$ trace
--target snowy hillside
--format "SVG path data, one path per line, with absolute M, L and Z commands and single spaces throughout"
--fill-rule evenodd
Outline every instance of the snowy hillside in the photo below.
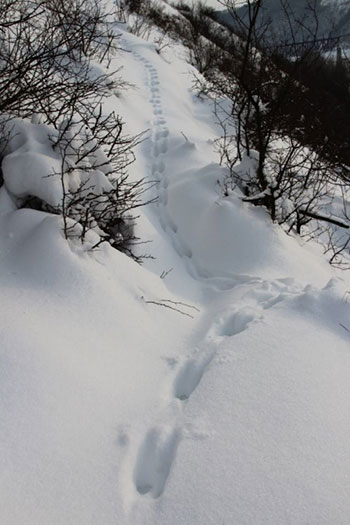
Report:
M 114 59 L 111 70 L 123 65 L 123 78 L 133 86 L 107 99 L 104 109 L 121 113 L 131 135 L 147 130 L 147 138 L 136 147 L 136 162 L 130 166 L 131 177 L 155 182 L 149 191 L 157 201 L 141 209 L 136 234 L 150 243 L 137 248 L 154 256 L 141 266 L 106 243 L 91 251 L 91 245 L 64 239 L 60 217 L 32 209 L 14 209 L 27 181 L 33 194 L 39 162 L 52 164 L 40 124 L 29 123 L 3 161 L 6 188 L 0 198 L 1 365 L 0 370 L 1 407 L 0 446 L 1 484 L 0 524 L 7 525 L 118 525 L 349 524 L 350 509 L 350 330 L 349 274 L 331 268 L 318 245 L 288 235 L 277 225 L 273 225 L 264 210 L 242 201 L 237 191 L 225 197 L 221 189 L 227 172 L 219 165 L 213 142 L 220 132 L 209 100 L 197 97 L 192 90 L 194 68 L 185 61 L 185 51 L 179 44 L 157 53 L 155 44 L 130 34 L 125 24 L 118 24 L 123 52 Z M 35 161 L 31 165 L 29 153 L 35 151 Z M 46 190 L 39 180 L 38 191 Z

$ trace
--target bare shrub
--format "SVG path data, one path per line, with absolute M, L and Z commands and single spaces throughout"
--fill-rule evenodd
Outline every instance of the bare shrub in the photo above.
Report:
M 77 237 L 84 243 L 88 231 L 94 230 L 100 237 L 100 242 L 108 241 L 112 246 L 138 259 L 131 248 L 137 241 L 134 230 L 135 216 L 133 211 L 146 202 L 143 195 L 149 185 L 143 180 L 129 181 L 127 168 L 134 159 L 133 149 L 141 139 L 141 135 L 132 138 L 124 134 L 122 118 L 114 113 L 106 114 L 103 108 L 105 98 L 124 86 L 123 82 L 115 72 L 108 74 L 96 62 L 107 65 L 118 50 L 118 37 L 113 28 L 114 12 L 108 11 L 104 3 L 97 0 L 75 0 L 68 2 L 61 0 L 40 0 L 34 3 L 28 0 L 8 0 L 3 6 L 0 16 L 0 110 L 3 124 L 2 142 L 6 143 L 5 129 L 10 129 L 6 124 L 12 117 L 31 118 L 34 123 L 42 122 L 50 126 L 51 146 L 61 160 L 61 169 L 54 173 L 43 173 L 43 177 L 60 177 L 62 201 L 58 207 L 43 201 L 34 194 L 29 196 L 20 206 L 34 206 L 38 209 L 62 215 L 65 238 Z

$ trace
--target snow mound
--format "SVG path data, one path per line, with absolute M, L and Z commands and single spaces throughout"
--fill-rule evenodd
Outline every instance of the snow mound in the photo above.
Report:
M 35 197 L 55 209 L 59 209 L 62 205 L 65 193 L 74 192 L 81 187 L 86 187 L 90 192 L 100 195 L 114 188 L 101 170 L 91 170 L 95 160 L 88 157 L 84 160 L 85 166 L 90 170 L 85 170 L 74 163 L 74 152 L 70 154 L 66 144 L 62 144 L 66 152 L 60 151 L 61 142 L 70 141 L 73 145 L 73 139 L 47 125 L 32 123 L 23 119 L 16 118 L 8 121 L 5 126 L 4 135 L 9 137 L 3 153 L 2 169 L 5 189 L 21 205 L 28 197 Z M 104 155 L 102 151 L 97 150 L 93 156 Z M 107 160 L 103 158 L 101 164 Z

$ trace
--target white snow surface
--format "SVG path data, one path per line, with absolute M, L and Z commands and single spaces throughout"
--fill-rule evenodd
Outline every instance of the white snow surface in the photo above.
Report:
M 3 173 L 14 194 L 3 189 L 0 194 L 0 277 L 1 288 L 0 417 L 1 525 L 116 525 L 349 524 L 350 509 L 350 332 L 349 277 L 330 268 L 317 245 L 305 244 L 271 224 L 264 211 L 242 201 L 236 192 L 225 198 L 221 187 L 227 171 L 218 165 L 213 142 L 219 132 L 209 101 L 198 99 L 191 90 L 193 69 L 183 60 L 184 50 L 175 46 L 157 55 L 154 45 L 130 34 L 120 25 L 125 53 L 115 61 L 124 65 L 123 76 L 136 87 L 106 101 L 106 107 L 121 112 L 132 134 L 149 128 L 149 138 L 137 148 L 137 161 L 131 168 L 132 176 L 158 181 L 153 191 L 159 202 L 142 210 L 138 234 L 153 241 L 139 248 L 155 255 L 141 266 L 105 245 L 91 252 L 76 242 L 64 240 L 60 218 L 33 210 L 15 210 L 13 195 L 18 197 L 31 167 L 28 156 L 35 149 L 35 163 L 48 162 L 47 149 L 40 158 L 39 135 L 29 133 L 35 146 L 26 150 L 23 144 L 12 153 L 20 164 Z M 32 174 L 26 195 L 37 182 Z M 154 302 L 180 309 L 186 316 Z
M 215 8 L 217 10 L 223 10 L 224 8 L 222 4 L 220 4 L 220 2 L 216 0 L 205 0 L 203 3 L 208 6 L 211 7 Z M 189 1 L 191 0 L 186 1 L 186 3 L 190 5 L 194 4 L 194 5 L 196 4 L 196 0 L 194 0 L 194 2 Z M 176 3 L 180 3 L 181 0 L 175 0 L 173 3 L 178 4 Z

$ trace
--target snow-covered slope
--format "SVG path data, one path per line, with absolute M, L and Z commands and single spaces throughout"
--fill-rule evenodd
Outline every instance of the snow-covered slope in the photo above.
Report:
M 131 175 L 157 181 L 153 191 L 159 202 L 144 209 L 139 222 L 139 234 L 153 243 L 141 247 L 157 258 L 147 259 L 142 267 L 109 247 L 86 252 L 76 242 L 64 240 L 59 219 L 33 210 L 8 211 L 0 216 L 1 347 L 0 354 L 1 421 L 0 434 L 1 489 L 0 522 L 5 525 L 116 525 L 303 524 L 348 524 L 350 512 L 350 351 L 350 307 L 346 293 L 350 286 L 346 272 L 339 275 L 326 264 L 317 245 L 304 245 L 271 224 L 264 212 L 242 202 L 236 194 L 224 198 L 221 186 L 226 173 L 218 164 L 212 143 L 219 131 L 209 102 L 196 97 L 191 90 L 193 69 L 183 59 L 185 51 L 178 47 L 156 54 L 155 46 L 130 34 L 121 26 L 122 40 L 124 77 L 136 87 L 108 101 L 105 106 L 122 113 L 132 134 L 149 128 L 149 138 L 139 146 Z

